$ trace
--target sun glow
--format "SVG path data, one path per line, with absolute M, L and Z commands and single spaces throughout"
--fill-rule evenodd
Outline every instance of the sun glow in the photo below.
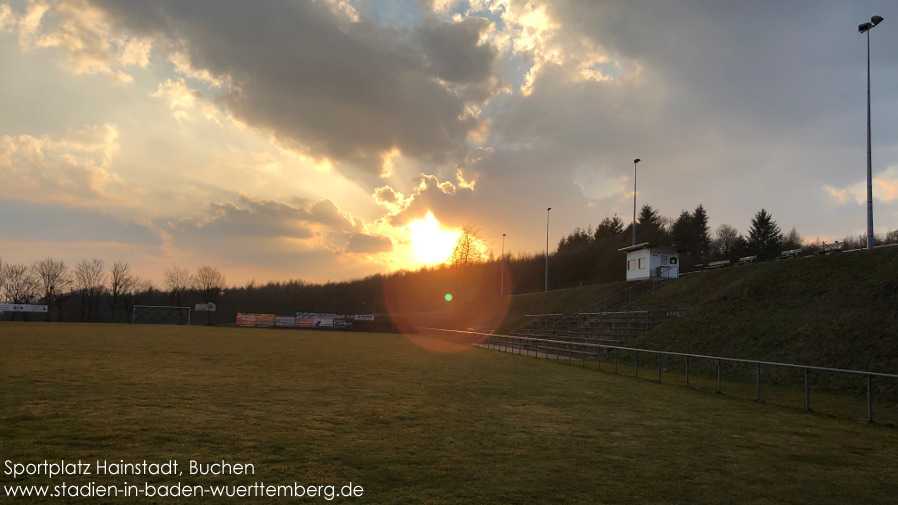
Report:
M 428 265 L 443 263 L 451 256 L 459 234 L 458 232 L 441 229 L 439 223 L 432 212 L 428 212 L 425 218 L 408 224 L 411 234 L 412 247 L 415 261 Z

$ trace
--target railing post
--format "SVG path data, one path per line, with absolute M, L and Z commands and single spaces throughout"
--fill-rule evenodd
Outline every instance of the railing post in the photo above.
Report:
M 756 401 L 759 402 L 761 401 L 761 364 L 757 362 L 756 377 Z
M 873 376 L 868 374 L 867 379 L 867 387 L 868 419 L 868 423 L 874 423 L 873 414 L 872 389 L 872 380 Z
M 686 358 L 685 369 L 686 385 L 688 388 L 689 384 L 689 358 L 690 358 L 687 354 Z
M 722 393 L 721 388 L 721 360 L 722 359 L 718 358 L 717 363 L 717 393 L 720 394 Z
M 809 374 L 809 369 L 805 368 L 804 379 L 805 377 L 805 403 L 806 411 L 811 411 L 810 404 L 810 397 Z

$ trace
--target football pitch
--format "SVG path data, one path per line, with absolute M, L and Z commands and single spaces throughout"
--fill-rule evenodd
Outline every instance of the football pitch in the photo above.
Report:
M 569 366 L 489 350 L 391 334 L 162 326 L 2 323 L 0 337 L 0 503 L 252 503 L 327 502 L 394 504 L 723 503 L 758 504 L 893 503 L 898 493 L 898 429 L 818 416 L 795 410 Z

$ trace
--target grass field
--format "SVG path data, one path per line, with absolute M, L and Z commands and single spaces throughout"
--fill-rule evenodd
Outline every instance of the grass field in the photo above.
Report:
M 387 504 L 529 503 L 695 503 L 798 504 L 894 503 L 898 492 L 898 429 L 812 415 L 739 399 L 476 348 L 453 352 L 430 351 L 399 335 L 335 333 L 219 328 L 3 323 L 0 332 L 0 461 L 30 463 L 58 460 L 156 461 L 253 463 L 255 475 L 155 477 L 136 476 L 19 478 L 17 485 L 97 482 L 217 485 L 287 484 L 363 486 L 363 496 L 332 501 Z M 104 499 L 44 499 L 43 503 L 216 503 L 284 503 L 291 498 L 214 498 L 141 499 L 120 497 Z M 3 503 L 41 503 L 39 499 L 4 498 Z M 0 485 L 13 483 L 0 465 Z

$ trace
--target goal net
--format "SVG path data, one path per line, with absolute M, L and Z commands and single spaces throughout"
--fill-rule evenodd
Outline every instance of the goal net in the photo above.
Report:
M 137 324 L 157 324 L 186 325 L 190 325 L 190 307 L 162 306 L 135 305 L 132 312 L 132 323 Z

